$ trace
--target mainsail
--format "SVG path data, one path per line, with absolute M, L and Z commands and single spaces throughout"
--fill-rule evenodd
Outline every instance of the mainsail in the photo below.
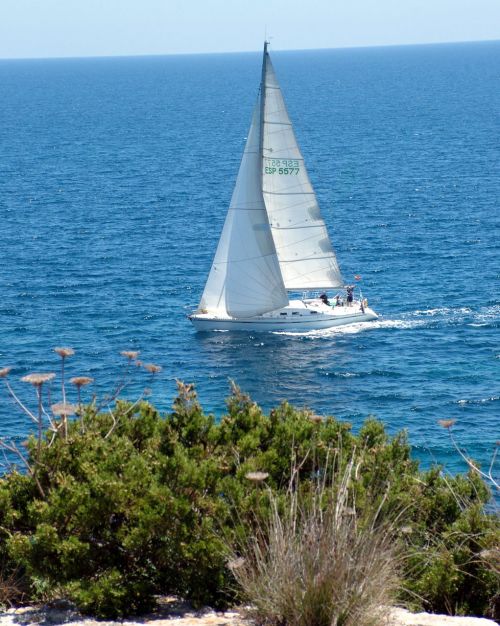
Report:
M 298 146 L 279 85 L 265 44 L 263 65 L 263 82 L 260 95 L 263 99 L 263 133 L 262 142 L 263 194 L 284 283 L 287 290 L 309 290 L 341 287 L 343 283 L 337 261 L 311 184 L 307 173 L 302 155 Z
M 229 315 L 236 318 L 249 317 L 284 307 L 288 304 L 288 297 L 285 289 L 262 195 L 261 120 L 261 103 L 259 99 L 254 109 L 252 121 L 229 209 L 213 263 L 200 304 L 200 309 Z

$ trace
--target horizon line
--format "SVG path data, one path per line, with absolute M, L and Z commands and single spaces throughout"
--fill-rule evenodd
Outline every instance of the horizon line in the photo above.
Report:
M 255 50 L 236 50 L 204 52 L 147 53 L 125 54 L 127 53 L 107 54 L 91 54 L 85 55 L 51 56 L 29 57 L 31 56 L 7 57 L 0 57 L 0 61 L 52 60 L 91 59 L 130 58 L 178 56 L 201 56 L 235 54 L 253 54 L 257 52 L 261 52 L 260 48 Z M 491 43 L 500 42 L 500 39 L 475 39 L 473 40 L 459 40 L 427 42 L 375 44 L 340 46 L 313 48 L 276 48 L 272 52 L 290 52 L 309 51 L 332 50 L 347 50 L 377 48 L 401 47 L 427 46 L 482 43 Z

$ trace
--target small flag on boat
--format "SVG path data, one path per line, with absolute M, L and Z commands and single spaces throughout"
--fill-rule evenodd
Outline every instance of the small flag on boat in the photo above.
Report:
M 354 275 L 355 280 L 359 281 L 360 280 L 362 279 L 362 276 L 358 274 Z

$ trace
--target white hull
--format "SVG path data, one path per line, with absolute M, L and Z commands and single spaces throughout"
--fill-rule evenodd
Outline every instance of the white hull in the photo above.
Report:
M 233 318 L 226 316 L 207 313 L 194 313 L 188 317 L 197 331 L 262 331 L 301 332 L 325 329 L 338 326 L 375 320 L 379 317 L 372 309 L 364 306 L 364 313 L 359 302 L 354 302 L 351 306 L 329 307 L 316 300 L 312 301 L 293 301 L 285 308 L 258 316 L 246 318 Z

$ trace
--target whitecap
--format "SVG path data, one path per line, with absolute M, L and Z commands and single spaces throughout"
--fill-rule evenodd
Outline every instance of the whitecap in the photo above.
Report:
M 360 376 L 358 373 L 346 371 L 347 372 L 335 372 L 328 374 L 335 377 L 344 378 L 358 377 Z
M 412 315 L 424 315 L 433 316 L 444 313 L 448 312 L 451 310 L 448 308 L 433 308 L 435 309 L 417 310 L 413 311 Z
M 460 307 L 456 308 L 446 307 L 439 307 L 437 308 L 420 310 L 416 310 L 411 314 L 418 316 L 424 316 L 422 315 L 431 316 L 451 314 L 453 315 L 458 314 L 464 314 L 471 313 L 471 309 L 468 307 Z
M 491 396 L 491 397 L 475 399 L 462 399 L 457 401 L 456 403 L 460 405 L 473 404 L 484 404 L 492 402 L 496 402 L 500 400 L 500 396 Z

